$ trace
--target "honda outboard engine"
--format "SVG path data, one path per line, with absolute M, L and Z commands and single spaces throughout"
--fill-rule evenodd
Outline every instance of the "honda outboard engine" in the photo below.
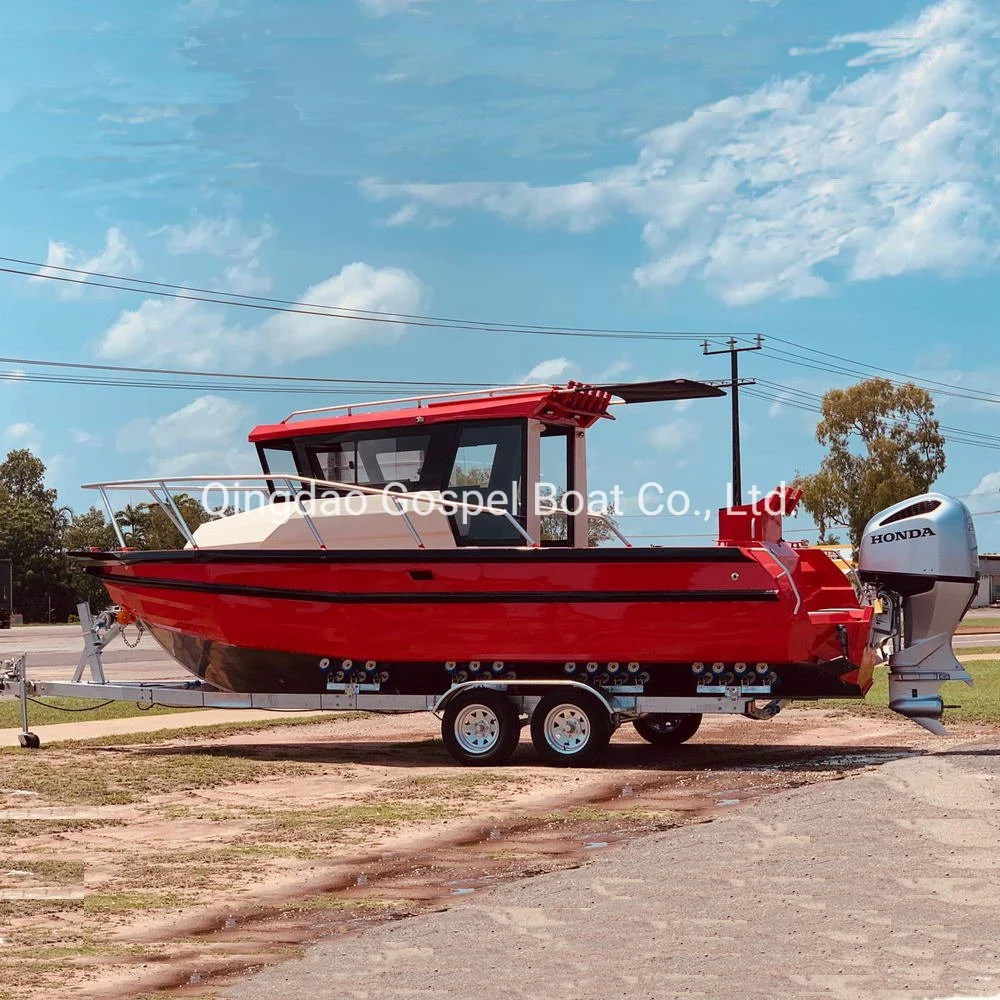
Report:
M 881 512 L 868 523 L 862 536 L 858 566 L 861 582 L 873 586 L 883 608 L 873 623 L 874 634 L 888 663 L 890 708 L 936 733 L 943 733 L 941 685 L 949 680 L 972 681 L 955 656 L 950 642 L 976 591 L 979 575 L 978 550 L 972 518 L 964 503 L 945 495 L 930 493 L 899 503 Z

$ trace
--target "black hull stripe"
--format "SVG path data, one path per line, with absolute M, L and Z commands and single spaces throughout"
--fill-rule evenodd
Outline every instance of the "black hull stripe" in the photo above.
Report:
M 104 552 L 74 551 L 69 554 L 83 563 L 105 563 L 113 561 L 123 564 L 150 563 L 364 563 L 466 563 L 470 561 L 484 563 L 561 563 L 565 562 L 628 563 L 646 562 L 669 563 L 745 563 L 755 561 L 740 549 L 731 547 L 617 548 L 551 548 L 523 549 L 470 547 L 453 549 L 373 550 L 300 550 L 213 549 L 155 551 Z
M 777 601 L 780 595 L 774 590 L 610 591 L 532 591 L 508 592 L 346 593 L 291 589 L 231 584 L 219 584 L 125 576 L 88 568 L 89 573 L 109 583 L 123 587 L 145 587 L 227 595 L 321 603 L 356 604 L 515 603 L 677 603 L 700 602 L 764 602 Z

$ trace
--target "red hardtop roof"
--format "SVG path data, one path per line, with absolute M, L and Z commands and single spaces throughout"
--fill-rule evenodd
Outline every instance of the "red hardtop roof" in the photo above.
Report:
M 682 378 L 648 382 L 593 385 L 571 381 L 564 387 L 549 385 L 511 386 L 479 391 L 438 394 L 420 397 L 343 405 L 294 412 L 277 424 L 261 425 L 253 429 L 248 437 L 251 442 L 270 441 L 335 432 L 412 426 L 424 424 L 502 419 L 535 418 L 551 424 L 588 428 L 601 417 L 614 419 L 607 409 L 615 397 L 624 404 L 715 397 L 725 395 L 717 386 Z M 390 409 L 369 409 L 369 407 L 394 407 Z M 398 404 L 411 404 L 403 408 Z
M 292 414 L 280 423 L 259 425 L 250 432 L 249 441 L 259 442 L 337 432 L 411 426 L 423 424 L 501 419 L 536 418 L 549 423 L 587 428 L 602 417 L 613 419 L 607 410 L 613 394 L 603 389 L 570 382 L 567 387 L 544 386 L 510 387 L 490 396 L 488 390 L 476 395 L 466 394 L 460 398 L 423 397 L 405 408 L 367 411 L 363 407 L 380 404 L 361 403 L 339 408 L 340 412 L 310 419 L 296 419 L 307 415 L 309 411 Z M 409 400 L 388 401 L 404 403 Z M 355 414 L 352 409 L 363 409 Z

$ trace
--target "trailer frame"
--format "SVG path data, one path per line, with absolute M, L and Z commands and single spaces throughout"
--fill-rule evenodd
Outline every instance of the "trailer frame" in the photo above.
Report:
M 786 702 L 772 697 L 764 706 L 757 703 L 772 690 L 768 687 L 712 687 L 695 697 L 665 697 L 644 695 L 641 687 L 627 684 L 601 689 L 573 679 L 476 679 L 454 684 L 442 693 L 398 695 L 379 692 L 377 685 L 345 683 L 328 692 L 307 694 L 276 692 L 239 693 L 225 690 L 199 679 L 171 681 L 108 680 L 101 655 L 110 643 L 123 637 L 124 627 L 110 611 L 94 616 L 86 603 L 78 605 L 83 648 L 70 681 L 31 680 L 29 676 L 27 651 L 0 663 L 0 696 L 17 697 L 20 704 L 20 747 L 38 750 L 42 741 L 30 728 L 29 702 L 36 697 L 59 697 L 131 702 L 148 707 L 204 708 L 310 712 L 365 711 L 382 714 L 429 712 L 440 719 L 451 701 L 465 690 L 486 689 L 501 693 L 514 703 L 524 726 L 542 697 L 554 690 L 585 692 L 600 701 L 607 710 L 614 726 L 648 715 L 735 714 L 758 721 L 775 717 Z

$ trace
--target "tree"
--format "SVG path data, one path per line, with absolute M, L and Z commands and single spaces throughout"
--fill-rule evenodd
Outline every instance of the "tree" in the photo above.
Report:
M 10 452 L 0 466 L 0 555 L 12 561 L 12 608 L 30 620 L 64 620 L 71 601 L 62 538 L 68 522 L 67 511 L 57 508 L 57 492 L 44 486 L 45 464 L 27 449 L 18 449 Z
M 934 412 L 933 398 L 927 391 L 912 384 L 897 385 L 885 379 L 873 378 L 844 390 L 832 389 L 823 396 L 822 419 L 816 428 L 817 441 L 828 449 L 817 473 L 798 477 L 793 485 L 804 490 L 803 505 L 815 519 L 824 541 L 831 526 L 838 525 L 846 529 L 852 544 L 858 546 L 866 522 L 883 508 L 928 490 L 945 468 L 944 439 Z
M 612 527 L 619 528 L 613 509 L 602 513 L 600 518 L 590 517 L 588 521 L 588 547 L 597 547 L 602 543 L 618 538 Z M 569 529 L 567 514 L 560 509 L 549 513 L 542 514 L 540 518 L 542 541 L 566 541 Z M 556 498 L 556 503 L 561 503 L 563 495 Z
M 63 544 L 68 551 L 83 551 L 94 549 L 105 551 L 116 548 L 118 544 L 113 528 L 107 521 L 102 510 L 92 506 L 86 513 L 74 516 L 64 534 Z M 79 564 L 69 557 L 67 568 L 68 583 L 75 603 L 86 601 L 96 613 L 110 603 L 108 595 L 101 581 L 85 573 Z
M 186 541 L 160 505 L 154 502 L 128 505 L 115 515 L 127 544 L 130 548 L 144 550 L 182 549 Z M 173 495 L 174 503 L 190 530 L 194 531 L 199 525 L 211 519 L 211 515 L 196 498 L 183 493 Z

